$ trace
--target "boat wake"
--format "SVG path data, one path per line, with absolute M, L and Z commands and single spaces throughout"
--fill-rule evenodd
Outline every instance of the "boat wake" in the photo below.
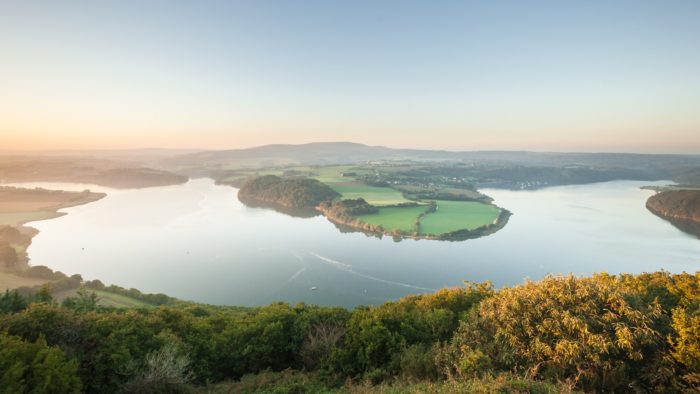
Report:
M 391 285 L 414 289 L 419 290 L 430 291 L 432 292 L 438 290 L 435 289 L 412 285 L 406 283 L 398 282 L 376 277 L 359 272 L 355 271 L 350 264 L 343 263 L 318 254 L 313 252 L 308 253 L 320 260 L 325 262 L 341 270 L 362 278 L 368 279 L 374 281 Z

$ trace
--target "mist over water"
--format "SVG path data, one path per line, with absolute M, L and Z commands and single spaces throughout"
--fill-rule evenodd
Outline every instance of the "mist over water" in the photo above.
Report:
M 487 237 L 461 242 L 380 239 L 360 233 L 342 233 L 324 217 L 298 218 L 262 208 L 248 208 L 237 200 L 235 188 L 215 185 L 211 179 L 195 179 L 183 185 L 129 190 L 69 184 L 31 184 L 56 189 L 105 191 L 108 196 L 96 202 L 62 210 L 67 216 L 29 224 L 40 230 L 29 249 L 31 264 L 42 264 L 63 272 L 149 292 L 160 292 L 183 299 L 215 304 L 260 305 L 276 301 L 301 302 L 352 307 L 359 304 L 376 304 L 408 294 L 426 292 L 446 286 L 459 286 L 464 281 L 491 281 L 497 286 L 517 284 L 526 278 L 537 279 L 549 273 L 589 274 L 595 272 L 692 271 L 700 270 L 700 240 L 682 232 L 646 210 L 644 203 L 652 191 L 640 190 L 639 186 L 666 182 L 619 181 L 585 185 L 554 187 L 533 191 L 481 190 L 495 199 L 496 204 L 514 213 L 505 228 Z

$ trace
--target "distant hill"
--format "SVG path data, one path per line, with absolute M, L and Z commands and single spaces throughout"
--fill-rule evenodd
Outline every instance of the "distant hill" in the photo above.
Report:
M 181 184 L 187 181 L 188 177 L 157 169 L 142 167 L 134 167 L 127 161 L 104 160 L 81 157 L 8 156 L 0 156 L 0 183 L 25 182 L 70 182 L 94 184 L 116 188 L 138 188 Z
M 628 168 L 638 170 L 660 171 L 671 168 L 685 168 L 700 167 L 700 155 L 639 154 L 627 153 L 581 153 L 509 151 L 462 151 L 397 149 L 381 146 L 371 146 L 349 142 L 326 142 L 295 145 L 277 144 L 241 149 L 206 151 L 174 156 L 160 162 L 168 168 L 176 167 L 180 169 L 217 169 L 235 167 L 261 167 L 297 165 L 352 164 L 370 161 L 399 160 L 428 161 L 448 161 L 487 164 L 538 166 L 596 166 Z

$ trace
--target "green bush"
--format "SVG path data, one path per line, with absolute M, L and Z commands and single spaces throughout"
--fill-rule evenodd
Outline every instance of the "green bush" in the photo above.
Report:
M 41 337 L 34 342 L 24 341 L 17 337 L 9 336 L 4 333 L 0 333 L 0 393 L 16 394 L 25 393 L 79 393 L 81 389 L 81 382 L 77 374 L 78 365 L 76 361 L 68 359 L 59 348 L 48 346 L 45 340 Z

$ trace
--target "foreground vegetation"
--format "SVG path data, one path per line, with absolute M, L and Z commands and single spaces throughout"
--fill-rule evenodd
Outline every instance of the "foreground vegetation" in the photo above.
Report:
M 488 282 L 441 290 L 433 294 L 411 296 L 375 307 L 359 307 L 354 310 L 280 303 L 258 308 L 219 307 L 179 303 L 161 307 L 120 309 L 99 306 L 88 288 L 57 305 L 46 288 L 30 296 L 8 291 L 0 301 L 0 386 L 14 392 L 321 392 L 564 392 L 568 391 L 647 392 L 691 392 L 700 388 L 700 273 L 674 275 L 664 272 L 636 275 L 597 274 L 591 277 L 553 277 L 495 291 Z

